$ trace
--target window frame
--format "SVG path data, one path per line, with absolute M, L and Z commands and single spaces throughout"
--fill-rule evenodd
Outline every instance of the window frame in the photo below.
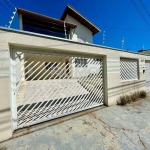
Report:
M 139 60 L 134 58 L 133 59 L 131 58 L 125 58 L 121 57 L 120 60 L 120 78 L 121 82 L 134 81 L 139 80 Z M 137 76 L 137 78 L 136 78 L 122 79 L 121 74 L 122 73 L 121 70 L 122 70 L 121 67 L 121 60 L 124 60 L 125 62 L 125 60 L 129 62 L 132 61 L 132 62 L 136 62 L 137 66 L 137 71 L 136 69 L 137 74 L 133 76 Z M 133 70 L 128 70 L 131 69 L 131 65 L 130 68 L 127 68 L 127 73 L 131 72 L 129 73 L 132 74 Z M 128 77 L 130 77 L 129 75 Z M 126 76 L 125 75 L 125 77 L 126 77 Z

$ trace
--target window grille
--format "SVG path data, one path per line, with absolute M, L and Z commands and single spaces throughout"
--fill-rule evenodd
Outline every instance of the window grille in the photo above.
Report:
M 120 61 L 120 77 L 122 81 L 130 80 L 134 80 L 138 79 L 138 61 L 133 59 L 125 59 L 121 58 Z

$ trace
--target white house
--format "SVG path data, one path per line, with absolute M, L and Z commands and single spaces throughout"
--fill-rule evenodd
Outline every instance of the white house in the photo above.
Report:
M 65 10 L 60 20 L 52 18 L 46 16 L 18 8 L 17 9 L 19 15 L 20 29 L 22 30 L 39 33 L 41 34 L 45 34 L 57 37 L 64 38 L 79 42 L 88 43 L 92 43 L 93 41 L 93 35 L 94 35 L 100 31 L 101 30 L 84 17 L 78 12 L 75 9 L 68 5 Z M 77 58 L 70 60 L 64 58 L 63 62 L 66 62 L 66 66 L 67 72 L 65 69 L 64 72 L 65 72 L 69 75 L 68 71 L 74 77 L 79 77 L 93 73 L 97 73 L 99 69 L 98 67 L 98 63 L 94 62 L 93 63 L 89 63 L 88 59 L 82 58 Z M 31 72 L 34 72 L 31 65 L 28 65 L 28 69 L 26 70 L 31 70 L 28 72 L 28 76 L 30 76 Z M 54 65 L 53 64 L 57 65 L 58 63 L 54 58 L 50 65 Z M 61 64 L 59 64 L 58 67 L 59 68 Z M 41 65 L 40 63 L 37 67 Z M 29 63 L 31 63 L 31 59 Z M 45 67 L 44 64 L 43 67 Z M 72 71 L 69 70 L 71 69 Z
M 22 30 L 39 33 L 41 34 L 45 34 L 58 37 L 64 38 L 80 42 L 93 43 L 93 35 L 94 35 L 100 31 L 101 30 L 97 27 L 87 19 L 78 12 L 75 9 L 68 5 L 62 15 L 60 20 L 56 19 L 46 16 L 36 13 L 26 10 L 19 8 L 17 8 L 17 11 L 19 15 L 19 19 L 20 29 Z

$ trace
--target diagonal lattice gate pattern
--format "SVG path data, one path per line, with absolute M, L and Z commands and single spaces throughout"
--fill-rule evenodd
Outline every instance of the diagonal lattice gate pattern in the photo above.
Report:
M 137 60 L 127 59 L 125 59 L 121 58 L 120 61 L 120 76 L 121 80 L 133 80 L 138 79 L 138 64 Z
M 52 53 L 37 52 L 19 51 L 15 50 L 13 56 L 14 54 L 14 69 L 16 80 L 15 78 L 16 92 L 17 116 L 17 128 L 21 128 L 27 126 L 66 115 L 80 111 L 94 107 L 102 105 L 104 100 L 103 91 L 103 66 L 102 59 L 100 58 L 81 57 L 69 55 L 51 54 Z

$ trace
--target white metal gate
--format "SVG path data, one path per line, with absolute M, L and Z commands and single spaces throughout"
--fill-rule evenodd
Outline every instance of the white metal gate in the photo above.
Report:
M 145 66 L 146 78 L 146 86 L 147 92 L 150 92 L 150 62 L 145 62 Z
M 13 111 L 12 109 L 13 117 L 13 124 L 14 130 L 20 128 L 62 116 L 81 111 L 87 109 L 102 105 L 104 100 L 103 87 L 103 67 L 102 58 L 96 58 L 92 57 L 67 55 L 63 54 L 58 54 L 43 52 L 33 51 L 13 50 L 12 57 L 12 78 L 12 99 Z

